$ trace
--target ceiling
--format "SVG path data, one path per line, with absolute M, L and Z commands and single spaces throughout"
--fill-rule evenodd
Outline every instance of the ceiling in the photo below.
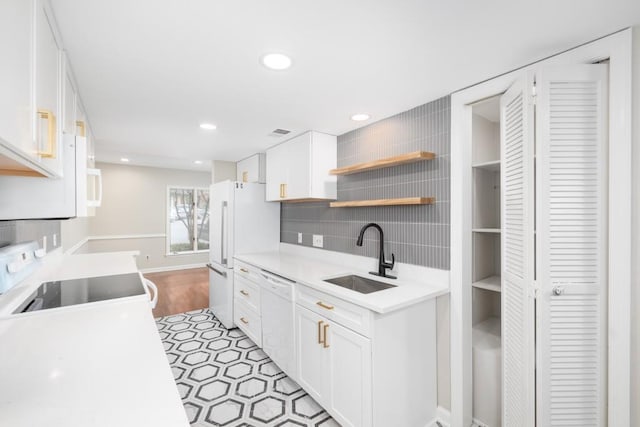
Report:
M 640 0 L 542 0 L 535 2 L 500 0 L 476 1 L 394 0 L 330 0 L 315 2 L 300 0 L 243 1 L 179 0 L 51 0 L 59 27 L 96 139 L 98 161 L 117 161 L 122 157 L 130 158 L 130 163 L 194 169 L 209 169 L 208 160 L 236 161 L 286 139 L 267 135 L 276 128 L 290 129 L 293 135 L 311 129 L 338 135 L 432 100 L 459 89 L 640 22 Z M 267 52 L 284 52 L 293 58 L 293 66 L 287 71 L 272 71 L 260 65 L 259 58 Z M 364 111 L 372 116 L 368 122 L 351 122 L 350 115 Z M 203 121 L 217 124 L 217 130 L 207 131 L 198 128 Z M 199 166 L 194 164 L 195 159 L 205 161 Z

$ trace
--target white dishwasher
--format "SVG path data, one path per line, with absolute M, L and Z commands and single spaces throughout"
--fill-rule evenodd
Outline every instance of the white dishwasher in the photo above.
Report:
M 262 278 L 261 283 L 262 290 L 261 295 L 262 337 L 263 350 L 289 377 L 297 378 L 294 339 L 294 317 L 293 286 L 295 282 L 266 271 L 262 270 L 261 274 Z

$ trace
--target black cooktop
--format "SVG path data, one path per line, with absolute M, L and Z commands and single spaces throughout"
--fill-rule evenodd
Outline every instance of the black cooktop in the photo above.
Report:
M 43 310 L 114 299 L 145 294 L 145 290 L 138 272 L 128 274 L 116 275 L 47 282 L 41 284 L 38 289 L 13 313 L 19 313 Z

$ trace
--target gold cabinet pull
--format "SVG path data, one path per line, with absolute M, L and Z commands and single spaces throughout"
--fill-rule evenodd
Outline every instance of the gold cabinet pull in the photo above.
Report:
M 287 184 L 283 184 L 285 183 L 281 184 L 280 185 L 280 198 L 286 198 L 286 190 Z
M 244 183 L 248 182 L 248 172 L 244 171 L 242 173 L 242 180 Z
M 240 271 L 244 273 L 249 273 L 249 270 L 244 268 L 240 268 Z
M 323 348 L 328 348 L 329 346 L 328 342 L 327 341 L 327 333 L 329 326 L 329 324 L 325 324 L 323 327 Z
M 248 297 L 249 295 L 249 293 L 244 290 L 240 290 L 240 293 L 243 295 Z
M 243 317 L 241 317 L 240 320 L 245 324 L 249 324 L 249 321 L 247 320 Z
M 323 344 L 322 335 L 322 324 L 325 323 L 321 320 L 319 321 L 318 322 L 318 344 Z
M 316 304 L 321 307 L 328 310 L 333 310 L 334 308 L 334 306 L 329 305 L 325 304 L 321 301 L 318 301 Z
M 86 126 L 84 121 L 79 120 L 75 122 L 77 130 L 78 136 L 85 137 L 86 135 Z
M 57 151 L 56 136 L 57 132 L 56 119 L 55 115 L 50 110 L 40 109 L 37 113 L 39 119 L 46 119 L 48 122 L 48 142 L 46 151 L 38 151 L 38 155 L 42 157 L 51 158 L 56 158 L 56 149 Z

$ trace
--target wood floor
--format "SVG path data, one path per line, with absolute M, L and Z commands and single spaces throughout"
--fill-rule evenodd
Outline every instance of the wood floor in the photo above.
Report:
M 144 276 L 155 283 L 158 289 L 158 303 L 153 312 L 154 317 L 161 317 L 209 307 L 209 274 L 207 268 L 198 268 L 196 269 L 178 270 L 169 272 L 151 273 L 145 274 Z

